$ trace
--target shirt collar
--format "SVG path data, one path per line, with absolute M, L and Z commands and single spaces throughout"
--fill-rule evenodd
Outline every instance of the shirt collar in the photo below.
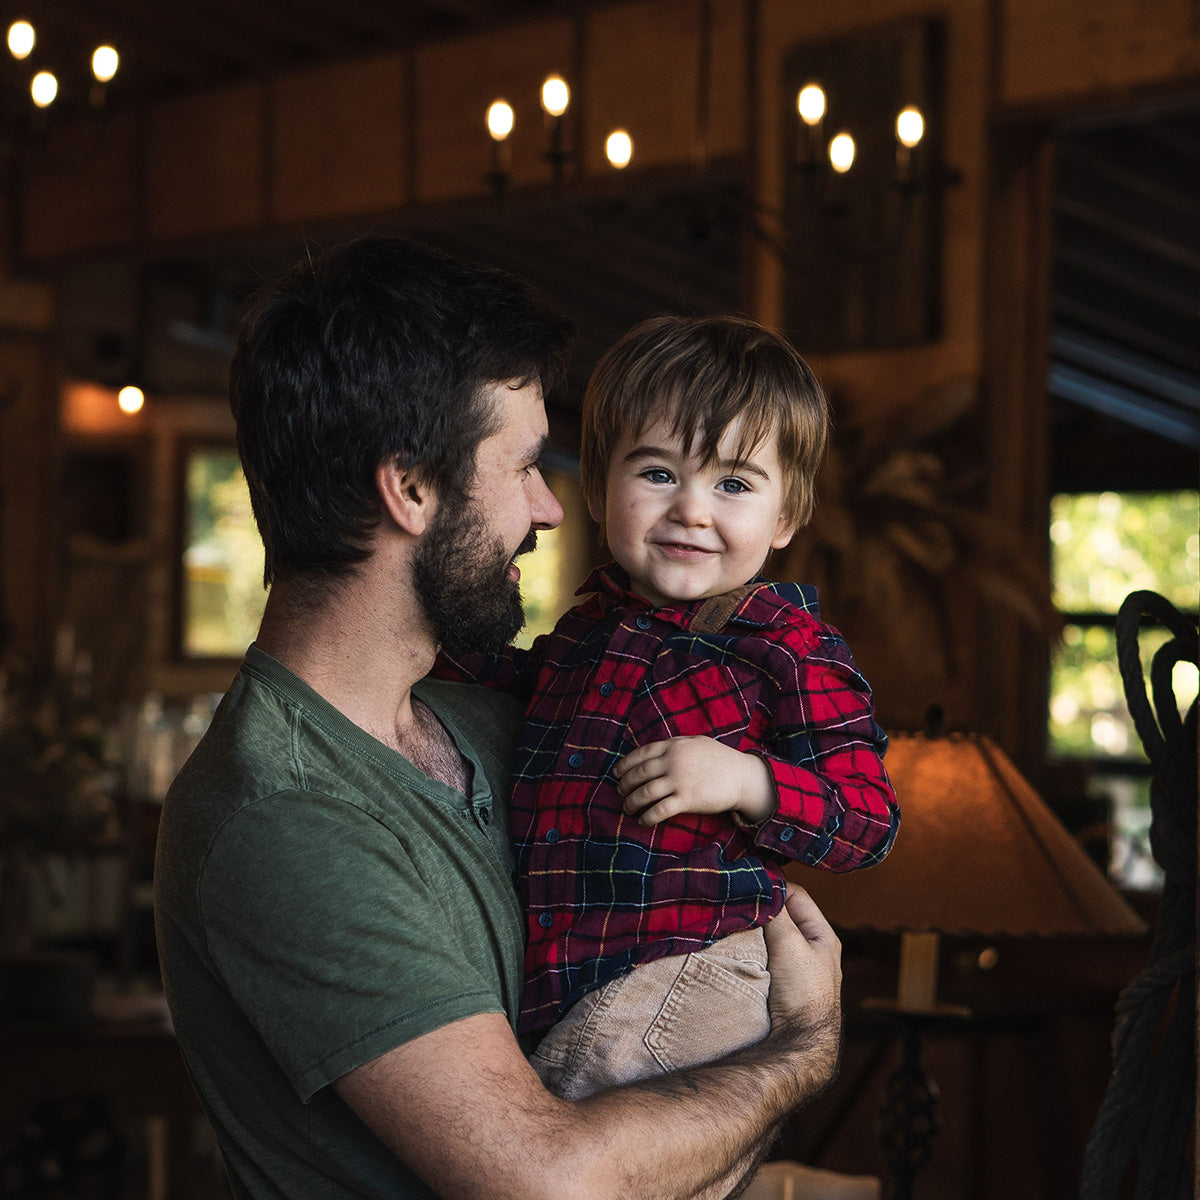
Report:
M 687 603 L 657 607 L 630 590 L 628 573 L 616 563 L 611 562 L 593 570 L 575 593 L 579 596 L 593 594 L 605 612 L 615 607 L 652 611 L 658 618 L 688 630 L 707 600 L 698 600 Z M 750 583 L 758 585 L 741 600 L 732 611 L 729 619 L 756 626 L 771 624 L 773 613 L 752 614 L 748 611 L 763 592 L 776 592 L 775 601 L 782 599 L 817 616 L 816 590 L 802 585 L 772 582 L 758 577 Z

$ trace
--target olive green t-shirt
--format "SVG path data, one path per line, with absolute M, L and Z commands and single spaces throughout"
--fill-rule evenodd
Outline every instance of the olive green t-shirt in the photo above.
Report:
M 484 1012 L 517 1013 L 524 927 L 513 885 L 508 833 L 509 758 L 521 711 L 507 698 L 480 688 L 423 680 L 413 692 L 436 713 L 472 766 L 469 797 L 430 778 L 344 717 L 278 662 L 253 646 L 204 739 L 173 785 L 164 806 L 156 868 L 156 923 L 165 988 L 183 1053 L 203 1106 L 217 1133 L 236 1196 L 257 1198 L 428 1197 L 432 1195 L 361 1123 L 328 1085 L 355 1067 L 449 1022 Z

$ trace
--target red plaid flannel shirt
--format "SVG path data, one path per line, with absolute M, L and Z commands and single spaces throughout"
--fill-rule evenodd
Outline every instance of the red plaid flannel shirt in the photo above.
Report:
M 733 932 L 767 924 L 785 902 L 784 860 L 793 859 L 840 872 L 878 863 L 892 846 L 900 815 L 882 761 L 887 736 L 874 720 L 870 691 L 840 634 L 818 619 L 815 588 L 759 581 L 739 595 L 658 608 L 625 590 L 620 567 L 595 571 L 577 594 L 590 593 L 528 651 L 507 650 L 498 658 L 439 659 L 436 674 L 505 689 L 527 703 L 525 726 L 516 754 L 511 817 L 519 885 L 527 920 L 526 983 L 520 1030 L 546 1029 L 578 998 L 643 961 L 697 950 Z M 772 771 L 780 801 L 776 813 L 758 826 L 741 825 L 729 814 L 684 814 L 649 828 L 626 816 L 611 772 L 616 761 L 641 743 L 701 734 L 763 758 Z

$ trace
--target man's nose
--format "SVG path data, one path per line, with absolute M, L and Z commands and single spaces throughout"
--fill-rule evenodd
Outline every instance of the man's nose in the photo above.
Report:
M 562 506 L 539 472 L 532 475 L 536 482 L 531 506 L 533 528 L 545 530 L 554 528 L 561 524 L 564 514 Z

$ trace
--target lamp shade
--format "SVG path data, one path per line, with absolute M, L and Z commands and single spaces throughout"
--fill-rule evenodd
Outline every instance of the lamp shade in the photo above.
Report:
M 791 863 L 787 877 L 805 886 L 832 924 L 846 929 L 1028 936 L 1090 936 L 1137 935 L 1146 927 L 1000 749 L 984 735 L 893 735 L 885 761 L 901 808 L 900 830 L 891 853 L 878 867 L 839 875 Z

